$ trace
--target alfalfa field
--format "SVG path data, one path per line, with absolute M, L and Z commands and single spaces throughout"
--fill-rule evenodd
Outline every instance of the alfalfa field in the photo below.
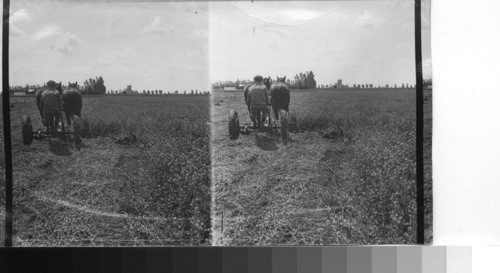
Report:
M 212 114 L 212 227 L 213 245 L 313 245 L 350 244 L 404 244 L 416 242 L 416 101 L 414 89 L 320 90 L 310 90 L 291 90 L 291 94 L 288 143 L 283 142 L 278 135 L 265 132 L 254 132 L 234 140 L 229 140 L 228 121 L 229 109 L 237 110 L 242 124 L 250 122 L 242 92 L 226 92 L 218 90 L 213 92 L 211 116 Z M 428 211 L 426 229 L 431 232 L 432 211 Z M 431 193 L 427 190 L 427 199 Z
M 83 96 L 82 118 L 89 124 L 92 137 L 83 139 L 83 148 L 76 150 L 72 142 L 58 138 L 37 140 L 28 146 L 23 144 L 21 134 L 21 123 L 23 115 L 30 115 L 35 130 L 43 126 L 33 97 L 13 98 L 11 112 L 14 188 L 14 245 L 19 246 L 68 246 L 173 245 L 210 245 L 210 201 L 209 96 L 142 96 L 103 95 L 105 96 Z

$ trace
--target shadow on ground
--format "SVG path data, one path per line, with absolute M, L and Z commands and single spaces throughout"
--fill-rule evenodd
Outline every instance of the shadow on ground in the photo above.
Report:
M 279 149 L 280 148 L 276 145 L 276 141 L 275 139 L 270 137 L 266 134 L 260 134 L 256 133 L 255 136 L 255 142 L 257 147 L 262 150 L 269 151 L 275 151 Z
M 59 139 L 49 139 L 48 141 L 49 147 L 49 151 L 58 156 L 68 156 L 72 155 L 72 152 L 70 150 L 70 146 L 73 145 L 69 143 Z

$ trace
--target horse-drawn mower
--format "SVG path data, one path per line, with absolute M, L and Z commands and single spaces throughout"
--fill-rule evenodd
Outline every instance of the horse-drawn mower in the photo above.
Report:
M 266 132 L 270 134 L 279 134 L 284 142 L 288 139 L 287 125 L 288 121 L 288 113 L 284 110 L 280 110 L 280 125 L 278 122 L 271 114 L 271 106 L 268 113 L 264 119 L 262 126 L 255 126 L 255 124 L 251 123 L 240 124 L 238 113 L 234 110 L 230 110 L 229 119 L 229 135 L 231 140 L 238 139 L 240 134 L 247 135 L 254 132 Z
M 33 139 L 40 140 L 47 138 L 55 138 L 66 139 L 71 138 L 75 146 L 75 148 L 80 149 L 82 142 L 82 123 L 80 118 L 74 117 L 72 129 L 70 129 L 65 119 L 63 118 L 59 127 L 51 132 L 46 132 L 45 128 L 33 130 L 31 119 L 28 115 L 24 115 L 22 122 L 22 136 L 24 145 L 30 145 L 33 141 Z

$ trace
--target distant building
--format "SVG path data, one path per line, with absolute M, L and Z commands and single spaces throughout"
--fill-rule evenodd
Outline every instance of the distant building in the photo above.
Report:
M 236 87 L 235 86 L 231 86 L 229 87 L 224 87 L 224 91 L 235 91 L 236 89 Z
M 343 88 L 345 87 L 342 83 L 342 79 L 338 79 L 337 83 L 335 85 L 334 83 L 334 88 L 341 89 L 339 88 Z
M 117 93 L 120 94 L 138 94 L 138 92 L 133 90 L 132 89 L 132 85 L 127 85 L 127 88 L 126 89 L 119 92 Z
M 14 91 L 13 94 L 13 96 L 26 96 L 26 92 L 24 91 Z

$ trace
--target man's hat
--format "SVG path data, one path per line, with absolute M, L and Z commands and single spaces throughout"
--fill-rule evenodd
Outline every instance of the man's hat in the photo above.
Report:
M 47 87 L 50 88 L 55 88 L 56 84 L 55 81 L 51 80 L 50 79 L 47 83 Z
M 254 77 L 254 81 L 259 82 L 261 82 L 263 79 L 263 77 L 259 75 L 257 75 Z

